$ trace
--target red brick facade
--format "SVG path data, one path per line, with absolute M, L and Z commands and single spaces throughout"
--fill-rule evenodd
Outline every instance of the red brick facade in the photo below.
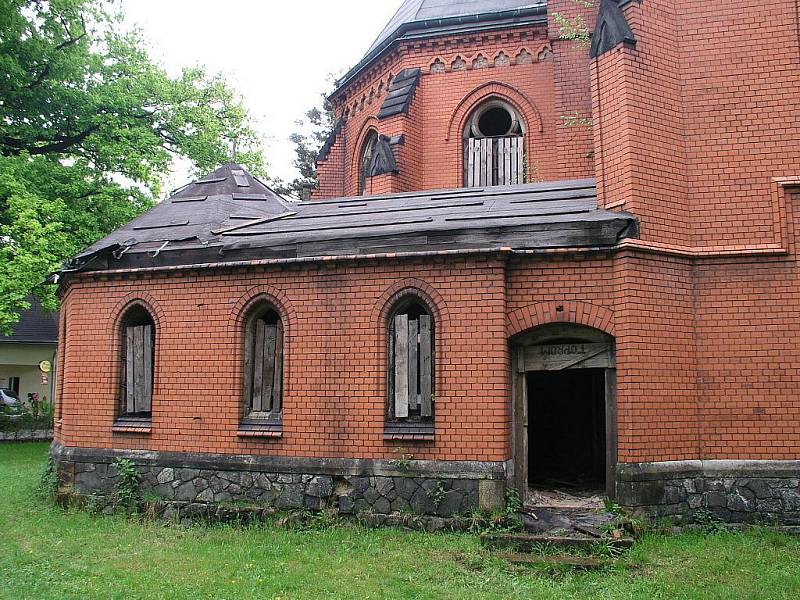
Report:
M 65 446 L 284 456 L 392 459 L 403 453 L 422 459 L 501 462 L 513 460 L 511 352 L 514 337 L 551 322 L 571 322 L 602 330 L 616 339 L 618 460 L 621 464 L 711 460 L 800 460 L 800 270 L 795 233 L 800 226 L 800 44 L 795 0 L 710 1 L 649 0 L 623 3 L 623 12 L 637 40 L 589 60 L 586 49 L 558 38 L 551 15 L 549 24 L 398 42 L 331 98 L 343 123 L 329 154 L 319 163 L 320 185 L 314 199 L 357 195 L 360 146 L 371 128 L 384 136 L 404 136 L 404 145 L 394 146 L 399 172 L 369 178 L 368 195 L 462 186 L 462 129 L 471 110 L 487 97 L 502 97 L 517 108 L 525 121 L 528 171 L 531 181 L 596 177 L 600 206 L 633 213 L 641 222 L 641 238 L 601 252 L 569 249 L 537 254 L 498 253 L 452 258 L 374 258 L 242 268 L 167 271 L 161 274 L 75 276 L 66 290 L 59 373 L 64 373 L 57 410 L 56 440 Z M 436 394 L 435 439 L 421 443 L 384 440 L 387 311 L 392 297 L 406 289 L 417 290 L 433 308 L 436 325 Z M 241 413 L 242 309 L 256 294 L 265 294 L 282 314 L 286 331 L 286 375 L 282 438 L 254 439 L 236 435 Z M 157 328 L 156 372 L 151 433 L 114 433 L 120 339 L 114 326 L 125 304 L 138 298 L 151 309 Z M 393 74 L 417 66 L 423 71 L 408 114 L 376 119 Z M 550 2 L 552 10 L 568 10 L 572 2 Z

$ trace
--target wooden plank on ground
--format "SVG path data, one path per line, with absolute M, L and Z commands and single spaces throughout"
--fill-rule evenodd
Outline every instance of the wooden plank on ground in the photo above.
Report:
M 283 371 L 284 347 L 284 331 L 282 321 L 279 320 L 276 325 L 275 356 L 275 363 L 273 391 L 273 402 L 272 411 L 277 412 L 282 411 Z
M 134 360 L 134 327 L 126 327 L 126 413 L 135 413 L 135 383 Z
M 409 412 L 408 387 L 408 315 L 397 315 L 395 318 L 395 417 L 402 418 L 408 417 Z
M 254 351 L 254 365 L 253 388 L 252 411 L 257 412 L 263 412 L 262 392 L 263 370 L 264 338 L 265 334 L 265 324 L 263 320 L 258 319 L 256 325 L 256 331 Z
M 151 324 L 143 327 L 143 338 L 144 350 L 143 354 L 144 362 L 143 366 L 144 378 L 144 392 L 142 400 L 142 406 L 141 410 L 144 412 L 151 412 L 152 402 L 153 368 L 153 333 Z
M 420 365 L 420 413 L 422 417 L 430 417 L 432 413 L 433 368 L 432 345 L 432 336 L 431 317 L 428 315 L 421 315 L 419 319 L 419 349 L 420 355 L 419 359 Z
M 143 411 L 142 407 L 144 392 L 144 357 L 143 328 L 141 325 L 134 327 L 134 385 L 135 389 L 134 398 L 134 412 L 138 413 Z
M 413 319 L 409 321 L 408 343 L 409 347 L 408 385 L 409 395 L 409 405 L 410 409 L 416 409 L 420 403 L 418 385 L 418 378 L 419 320 Z
M 262 410 L 268 412 L 272 410 L 272 400 L 274 379 L 275 363 L 276 325 L 266 325 L 264 337 L 263 363 L 262 384 L 262 391 L 261 395 L 262 403 Z

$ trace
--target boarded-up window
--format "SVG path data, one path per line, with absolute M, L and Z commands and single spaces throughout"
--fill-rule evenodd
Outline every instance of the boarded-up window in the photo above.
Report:
M 266 304 L 256 310 L 248 320 L 245 341 L 244 398 L 246 416 L 255 418 L 279 415 L 282 409 L 284 332 L 282 322 L 277 312 Z
M 128 311 L 122 321 L 122 355 L 123 375 L 121 379 L 121 416 L 150 417 L 152 410 L 152 401 L 154 376 L 155 338 L 156 334 L 153 320 L 147 311 L 138 305 Z
M 524 128 L 518 111 L 507 102 L 497 99 L 491 99 L 476 108 L 467 121 L 464 133 L 464 184 L 468 187 L 497 186 L 515 185 L 525 183 L 526 177 L 524 146 Z
M 416 301 L 401 306 L 394 314 L 389 322 L 388 401 L 388 417 L 390 421 L 432 421 L 434 412 L 434 321 L 425 307 Z

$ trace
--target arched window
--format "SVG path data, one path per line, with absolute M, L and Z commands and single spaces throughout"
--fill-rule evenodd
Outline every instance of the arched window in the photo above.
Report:
M 434 355 L 435 325 L 431 313 L 423 303 L 413 296 L 401 299 L 391 314 L 388 325 L 388 420 L 396 424 L 420 422 L 432 424 L 434 413 Z
M 245 417 L 252 419 L 280 420 L 282 408 L 284 351 L 284 328 L 279 314 L 272 305 L 263 301 L 252 309 L 246 322 L 245 345 L 244 391 L 243 396 Z
M 122 376 L 120 380 L 120 417 L 128 417 L 150 419 L 152 412 L 152 402 L 155 362 L 156 328 L 151 314 L 142 305 L 136 304 L 127 310 L 121 321 L 122 349 L 121 363 L 122 367 Z
M 372 164 L 378 139 L 377 131 L 370 130 L 363 143 L 360 155 L 359 170 L 359 180 L 358 195 L 364 195 L 367 189 L 367 181 L 370 175 L 370 171 Z
M 474 109 L 467 120 L 463 134 L 464 142 L 464 184 L 468 187 L 506 185 L 520 184 L 525 182 L 524 136 L 525 132 L 524 124 L 517 110 L 506 101 L 498 99 L 490 99 Z

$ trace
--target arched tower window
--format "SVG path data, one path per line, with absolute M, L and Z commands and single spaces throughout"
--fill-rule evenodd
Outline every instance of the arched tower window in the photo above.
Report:
M 515 185 L 525 183 L 525 166 L 524 145 L 525 127 L 518 110 L 506 101 L 498 99 L 490 99 L 474 109 L 467 120 L 463 134 L 464 142 L 464 183 L 466 187 Z
M 126 311 L 121 321 L 122 350 L 121 354 L 122 376 L 120 380 L 120 417 L 150 418 L 152 413 L 152 402 L 155 362 L 156 327 L 153 318 L 146 308 L 139 304 L 135 304 Z
M 253 419 L 279 419 L 282 411 L 284 350 L 284 328 L 280 315 L 271 304 L 262 301 L 251 310 L 246 321 L 245 342 L 245 359 L 243 399 L 245 417 Z
M 434 414 L 434 375 L 435 325 L 433 317 L 427 307 L 414 296 L 402 298 L 390 315 L 388 326 L 388 421 L 397 423 L 412 422 L 432 423 Z
M 374 130 L 370 130 L 363 143 L 359 163 L 359 181 L 358 194 L 361 195 L 365 194 L 367 189 L 367 181 L 370 175 L 370 171 L 375 153 L 376 146 L 378 141 L 378 133 Z

